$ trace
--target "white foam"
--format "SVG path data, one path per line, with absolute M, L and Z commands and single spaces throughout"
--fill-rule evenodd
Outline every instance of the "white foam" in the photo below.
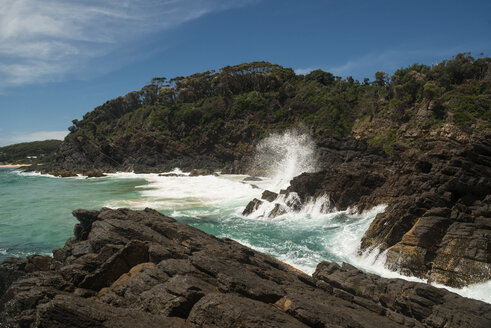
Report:
M 435 287 L 444 288 L 450 291 L 458 294 L 462 296 L 479 300 L 491 304 L 491 280 L 487 281 L 487 282 L 469 285 L 460 289 L 450 287 L 439 284 L 431 284 L 435 286 Z
M 21 176 L 28 177 L 42 177 L 60 179 L 63 177 L 53 175 L 51 174 L 47 174 L 34 171 L 30 172 L 26 172 L 18 170 L 14 170 L 13 173 L 14 173 Z M 77 174 L 76 176 L 64 177 L 64 179 L 87 179 L 87 176 L 85 176 L 81 174 Z
M 32 177 L 38 177 L 57 178 L 62 178 L 49 174 L 43 174 L 39 172 L 33 172 L 35 171 L 29 172 L 27 172 L 18 170 L 14 170 L 13 173 L 14 173 L 21 176 Z
M 136 200 L 131 200 L 117 201 L 107 204 L 108 207 L 123 207 L 138 208 L 151 207 L 159 209 L 179 209 L 179 210 L 203 207 L 227 207 L 238 203 L 242 204 L 255 197 L 259 197 L 261 193 L 261 189 L 255 189 L 249 184 L 238 181 L 237 176 L 229 176 L 225 175 L 217 176 L 199 176 L 195 177 L 183 176 L 176 177 L 153 174 L 115 173 L 110 177 L 123 179 L 132 178 L 144 178 L 148 183 L 137 187 L 144 201 Z M 173 173 L 177 173 L 181 171 L 174 170 Z

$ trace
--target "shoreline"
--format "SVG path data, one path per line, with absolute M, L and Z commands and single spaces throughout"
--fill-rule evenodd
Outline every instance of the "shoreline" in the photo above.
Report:
M 29 166 L 32 164 L 2 164 L 1 166 L 0 164 L 0 168 L 9 168 L 20 167 L 25 166 Z

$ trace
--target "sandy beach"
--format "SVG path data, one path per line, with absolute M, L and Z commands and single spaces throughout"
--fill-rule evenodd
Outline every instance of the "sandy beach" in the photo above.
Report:
M 15 167 L 28 166 L 32 164 L 6 164 L 4 165 L 0 165 L 0 168 L 11 168 Z

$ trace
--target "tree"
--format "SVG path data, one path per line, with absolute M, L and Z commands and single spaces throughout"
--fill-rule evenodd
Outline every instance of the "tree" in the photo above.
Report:
M 318 69 L 311 72 L 304 77 L 308 80 L 313 80 L 318 82 L 324 85 L 331 85 L 333 84 L 335 80 L 335 76 L 329 72 L 325 72 L 320 69 Z
M 386 73 L 382 71 L 378 71 L 374 74 L 375 80 L 373 83 L 375 85 L 381 86 L 385 86 L 388 82 L 389 75 Z

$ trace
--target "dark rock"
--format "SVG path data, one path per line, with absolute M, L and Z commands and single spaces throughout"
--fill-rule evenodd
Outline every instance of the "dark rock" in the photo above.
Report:
M 66 170 L 57 170 L 53 171 L 43 172 L 57 177 L 73 177 L 77 176 L 77 172 L 76 171 Z
M 67 295 L 57 295 L 52 301 L 38 306 L 36 319 L 32 326 L 37 327 L 57 327 L 61 328 L 68 327 L 136 327 L 146 328 L 159 327 L 189 327 L 183 319 L 155 315 L 135 309 L 119 308 L 95 301 L 78 297 Z
M 273 218 L 284 214 L 287 213 L 287 208 L 282 205 L 278 203 L 276 203 L 273 209 L 268 215 L 269 218 Z
M 214 171 L 209 169 L 194 169 L 190 172 L 189 176 L 193 177 L 196 176 L 209 175 L 213 175 Z
M 276 310 L 273 306 L 236 295 L 210 294 L 205 297 L 198 302 L 190 313 L 188 320 L 191 323 L 200 327 L 297 327 L 308 327 L 288 314 Z
M 412 322 L 416 326 L 423 324 L 430 327 L 461 327 L 465 326 L 486 327 L 491 319 L 491 313 L 486 309 L 489 305 L 478 301 L 460 297 L 443 289 L 437 288 L 426 284 L 410 282 L 400 279 L 389 279 L 370 274 L 365 274 L 352 266 L 346 265 L 341 266 L 326 262 L 322 262 L 318 266 L 313 276 L 317 279 L 324 281 L 348 293 L 356 296 L 357 300 L 354 302 L 376 313 L 384 313 L 388 317 L 400 324 Z
M 91 170 L 93 171 L 88 171 L 83 173 L 84 176 L 85 174 L 88 178 L 99 177 L 103 177 L 108 176 L 101 171 L 97 170 Z
M 278 194 L 270 191 L 269 190 L 265 190 L 262 194 L 261 200 L 262 199 L 271 202 L 273 202 L 278 196 Z
M 249 215 L 255 211 L 256 211 L 258 207 L 264 202 L 255 198 L 250 202 L 248 204 L 242 213 L 242 215 L 246 215 L 245 216 Z
M 245 178 L 244 177 L 243 181 L 262 181 L 262 179 L 258 177 L 254 176 L 250 176 Z
M 400 326 L 431 327 L 488 327 L 491 323 L 491 305 L 461 297 L 445 290 L 422 284 L 395 279 L 386 279 L 364 273 L 351 265 L 322 262 L 311 277 L 271 257 L 252 250 L 229 239 L 219 239 L 149 209 L 141 211 L 103 209 L 99 211 L 78 210 L 74 212 L 80 222 L 77 237 L 69 240 L 63 249 L 54 251 L 55 259 L 33 255 L 26 259 L 6 259 L 0 266 L 0 327 L 271 327 L 396 327 Z
M 166 177 L 185 177 L 188 175 L 176 173 L 161 173 L 157 176 Z

